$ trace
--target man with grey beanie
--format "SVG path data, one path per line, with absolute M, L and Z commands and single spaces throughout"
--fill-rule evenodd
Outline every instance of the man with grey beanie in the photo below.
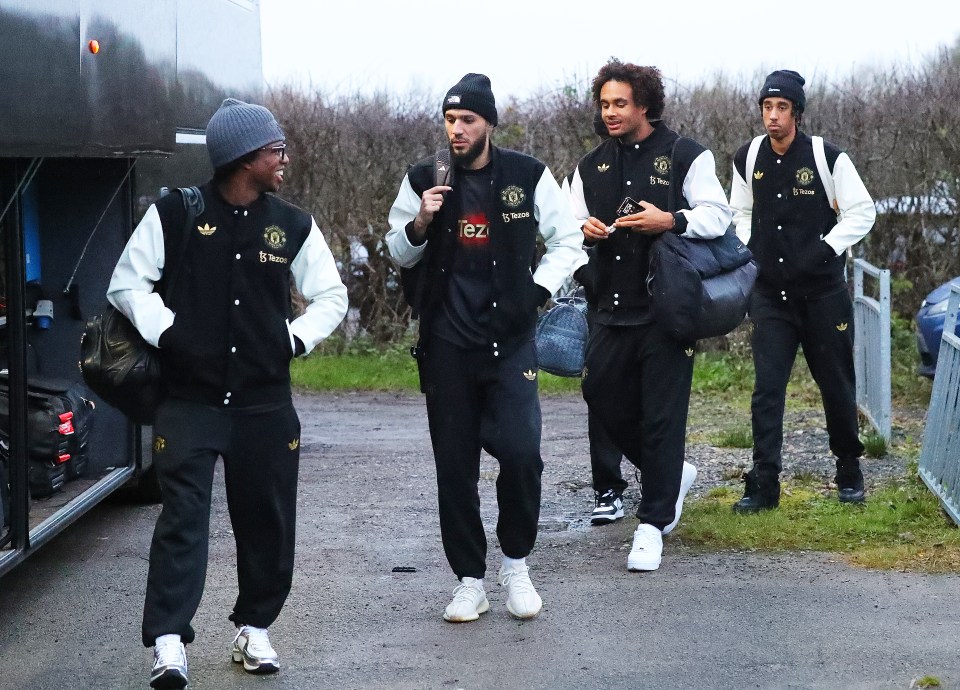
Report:
M 735 154 L 730 202 L 738 236 L 749 246 L 760 268 L 748 311 L 753 324 L 751 344 L 756 376 L 751 405 L 753 436 L 753 467 L 745 477 L 745 494 L 733 507 L 736 513 L 754 513 L 779 506 L 785 394 L 798 348 L 802 348 L 809 369 L 822 395 L 830 449 L 836 457 L 836 481 L 840 503 L 863 503 L 865 495 L 860 459 L 864 449 L 859 437 L 853 352 L 854 330 L 852 305 L 845 279 L 845 253 L 872 229 L 876 209 L 849 156 L 831 143 L 799 130 L 806 103 L 803 77 L 793 70 L 778 70 L 768 75 L 757 99 L 766 133 L 743 145 Z
M 424 159 L 408 169 L 390 212 L 386 246 L 400 267 L 407 298 L 420 319 L 419 340 L 415 349 L 436 465 L 441 536 L 445 554 L 459 582 L 442 618 L 453 623 L 471 622 L 490 609 L 484 586 L 487 547 L 478 494 L 481 448 L 498 460 L 497 497 L 499 516 L 496 530 L 503 557 L 498 579 L 505 591 L 507 612 L 519 619 L 533 618 L 543 604 L 530 579 L 526 558 L 532 549 L 537 535 L 543 463 L 540 455 L 541 419 L 537 383 L 537 363 L 533 336 L 538 307 L 544 304 L 574 270 L 586 262 L 579 231 L 565 196 L 546 166 L 530 156 L 493 146 L 489 138 L 499 119 L 490 82 L 486 75 L 468 73 L 445 94 L 442 107 L 450 155 Z M 543 237 L 546 253 L 536 261 L 537 235 Z
M 266 632 L 282 608 L 292 584 L 300 423 L 292 404 L 289 364 L 292 357 L 308 353 L 337 327 L 347 311 L 347 293 L 326 242 L 310 214 L 274 196 L 282 184 L 289 158 L 281 127 L 268 109 L 229 97 L 211 117 L 205 135 L 214 178 L 200 188 L 203 205 L 185 233 L 187 213 L 180 191 L 164 196 L 148 209 L 123 251 L 108 287 L 108 300 L 129 318 L 147 342 L 158 347 L 167 396 L 159 407 L 153 427 L 153 461 L 161 489 L 163 507 L 153 535 L 142 630 L 143 644 L 154 649 L 152 688 L 183 688 L 188 684 L 185 645 L 195 640 L 191 622 L 201 599 L 207 567 L 209 515 L 214 467 L 219 456 L 224 460 L 227 501 L 236 544 L 239 593 L 230 617 L 237 629 L 231 656 L 249 673 L 274 673 L 280 662 Z M 290 303 L 291 278 L 308 302 L 304 313 L 294 319 Z M 169 295 L 165 276 L 176 273 L 174 293 Z

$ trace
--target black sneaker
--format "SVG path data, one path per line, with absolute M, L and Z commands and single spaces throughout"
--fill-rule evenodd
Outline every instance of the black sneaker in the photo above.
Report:
M 604 524 L 611 523 L 624 517 L 622 496 L 611 489 L 609 489 L 602 493 L 596 492 L 596 506 L 593 510 L 591 516 L 591 524 Z
M 731 506 L 735 513 L 746 514 L 756 513 L 765 510 L 775 509 L 779 506 L 780 486 L 778 480 L 771 480 L 759 481 L 748 472 L 744 478 L 746 486 L 744 496 Z
M 858 459 L 837 460 L 837 473 L 835 479 L 838 489 L 838 498 L 841 503 L 863 503 L 865 499 L 864 480 Z

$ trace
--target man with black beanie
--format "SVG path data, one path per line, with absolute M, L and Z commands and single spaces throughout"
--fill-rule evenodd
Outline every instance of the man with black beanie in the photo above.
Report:
M 215 177 L 200 188 L 204 205 L 185 232 L 187 213 L 179 191 L 166 195 L 149 208 L 125 247 L 113 274 L 107 293 L 109 301 L 129 318 L 147 342 L 159 348 L 168 398 L 160 404 L 153 427 L 153 460 L 164 503 L 153 534 L 142 629 L 143 645 L 154 648 L 152 688 L 183 688 L 188 684 L 185 646 L 195 639 L 191 621 L 201 600 L 206 572 L 212 483 L 217 457 L 224 459 L 227 501 L 236 544 L 239 593 L 230 618 L 237 628 L 231 655 L 249 673 L 278 672 L 280 662 L 266 632 L 283 606 L 292 585 L 300 425 L 291 397 L 289 366 L 292 357 L 308 353 L 337 327 L 347 311 L 347 293 L 327 244 L 310 214 L 272 195 L 280 189 L 289 159 L 283 132 L 272 113 L 263 107 L 228 97 L 211 117 L 206 132 L 207 149 Z M 291 278 L 308 302 L 305 313 L 294 319 L 290 301 Z M 174 294 L 167 294 L 170 275 L 175 273 Z
M 731 201 L 738 236 L 752 251 L 760 269 L 748 311 L 754 326 L 751 341 L 756 378 L 751 407 L 754 447 L 752 468 L 745 477 L 745 495 L 732 506 L 738 513 L 751 513 L 779 506 L 785 393 L 798 348 L 802 347 L 808 367 L 822 395 L 831 452 L 836 456 L 836 480 L 840 502 L 859 503 L 864 501 L 864 482 L 859 460 L 864 448 L 859 439 L 853 352 L 854 336 L 853 309 L 845 278 L 845 252 L 869 232 L 875 220 L 875 207 L 848 155 L 820 137 L 811 137 L 799 129 L 806 102 L 803 77 L 793 70 L 778 70 L 768 75 L 757 98 L 766 133 L 741 147 L 734 156 Z
M 589 264 L 575 275 L 584 287 L 592 315 L 582 388 L 591 419 L 595 417 L 618 448 L 639 469 L 642 495 L 637 511 L 638 523 L 626 564 L 629 571 L 654 571 L 660 567 L 663 547 L 662 537 L 677 525 L 684 495 L 696 477 L 696 468 L 684 461 L 686 424 L 693 369 L 694 343 L 672 339 L 654 320 L 646 280 L 649 273 L 651 244 L 665 231 L 692 237 L 713 238 L 723 234 L 731 219 L 726 197 L 716 175 L 713 154 L 696 142 L 669 129 L 661 120 L 665 100 L 662 76 L 657 68 L 611 60 L 600 69 L 592 84 L 594 103 L 600 108 L 609 138 L 580 160 L 571 181 L 571 203 L 582 230 L 584 242 L 592 247 Z M 619 496 L 612 487 L 609 494 L 598 496 L 595 512 L 610 503 L 622 510 Z
M 542 600 L 532 584 L 525 559 L 534 546 L 538 525 L 543 464 L 540 453 L 541 425 L 534 330 L 538 310 L 586 258 L 581 247 L 581 235 L 567 201 L 546 165 L 529 156 L 494 146 L 489 139 L 499 119 L 490 82 L 486 75 L 469 73 L 446 93 L 442 105 L 453 175 L 442 151 L 409 167 L 390 212 L 386 246 L 401 269 L 407 297 L 420 320 L 419 339 L 415 349 L 436 464 L 441 534 L 445 554 L 459 582 L 442 618 L 450 622 L 470 622 L 489 609 L 484 587 L 487 545 L 480 512 L 478 488 L 481 449 L 497 459 L 500 469 L 496 484 L 499 513 L 497 532 L 503 557 L 498 579 L 507 594 L 506 608 L 515 618 L 532 618 L 541 610 Z M 537 234 L 542 237 L 547 252 L 536 262 Z

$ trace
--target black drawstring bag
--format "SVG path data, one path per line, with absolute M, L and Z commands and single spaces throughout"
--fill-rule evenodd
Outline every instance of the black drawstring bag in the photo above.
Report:
M 158 350 L 146 342 L 131 322 L 111 305 L 105 312 L 88 320 L 80 344 L 81 356 L 80 365 L 85 384 L 107 403 L 121 411 L 133 421 L 140 424 L 152 424 L 157 407 L 165 395 Z M 178 261 L 173 266 L 164 291 L 168 298 L 173 295 L 174 283 L 195 218 L 203 212 L 204 204 L 198 188 L 192 187 L 179 190 L 183 197 L 186 215 Z

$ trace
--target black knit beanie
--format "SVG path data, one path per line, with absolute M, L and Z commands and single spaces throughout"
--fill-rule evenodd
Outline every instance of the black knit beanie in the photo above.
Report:
M 444 113 L 450 109 L 465 109 L 477 113 L 494 126 L 498 125 L 498 120 L 495 100 L 490 81 L 486 75 L 474 73 L 468 73 L 455 85 L 449 89 L 443 100 L 442 109 Z
M 790 100 L 795 104 L 798 112 L 802 113 L 805 109 L 806 99 L 803 88 L 805 81 L 803 77 L 795 71 L 789 70 L 777 70 L 767 76 L 757 102 L 762 105 L 765 98 L 779 97 Z

